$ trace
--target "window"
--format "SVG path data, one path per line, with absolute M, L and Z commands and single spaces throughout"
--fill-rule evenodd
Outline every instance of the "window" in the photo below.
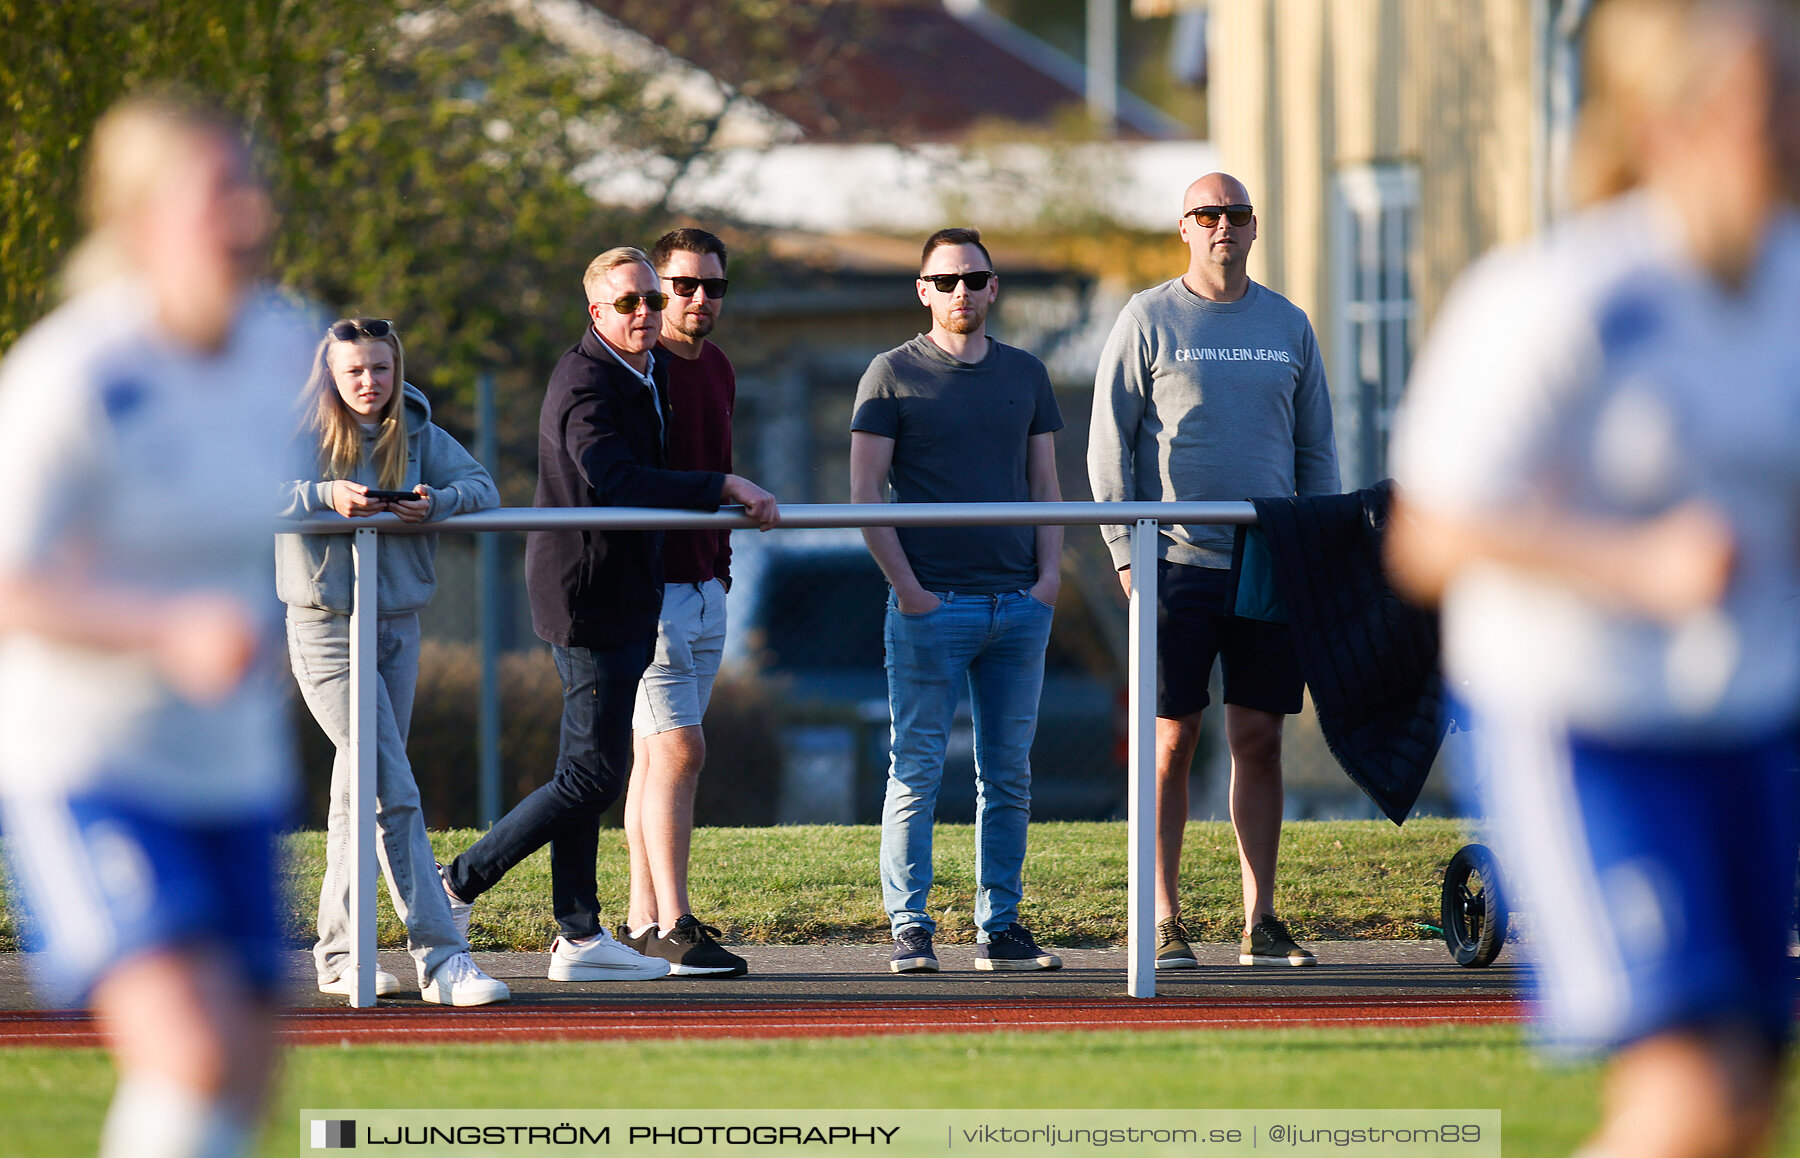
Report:
M 1409 372 L 1418 308 L 1412 273 L 1418 197 L 1417 169 L 1410 165 L 1361 165 L 1340 169 L 1335 178 L 1335 269 L 1337 328 L 1332 383 L 1344 482 L 1349 487 L 1363 487 L 1386 476 L 1387 446 L 1393 417 Z

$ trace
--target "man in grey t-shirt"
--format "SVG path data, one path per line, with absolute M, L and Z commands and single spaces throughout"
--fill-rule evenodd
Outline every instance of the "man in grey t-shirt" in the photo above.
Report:
M 1258 227 L 1246 188 L 1229 174 L 1213 173 L 1196 180 L 1186 191 L 1179 231 L 1191 254 L 1186 274 L 1133 296 L 1108 339 L 1097 376 L 1089 446 L 1089 472 L 1095 499 L 1200 501 L 1336 493 L 1339 488 L 1329 397 L 1313 331 L 1303 311 L 1248 277 L 1246 261 Z M 1295 943 L 1275 914 L 1273 899 L 1283 803 L 1281 741 L 1284 718 L 1302 706 L 1303 682 L 1287 627 L 1234 616 L 1224 602 L 1232 556 L 1231 528 L 1163 526 L 1158 546 L 1157 867 L 1158 969 L 1198 967 L 1179 916 L 1179 862 L 1188 809 L 1188 781 L 1214 656 L 1223 662 L 1227 741 L 1232 755 L 1231 813 L 1240 856 L 1245 914 L 1241 964 L 1312 965 L 1315 957 Z M 1127 595 L 1131 588 L 1129 528 L 1102 528 Z
M 974 708 L 976 772 L 976 968 L 994 970 L 1054 969 L 1062 965 L 1017 921 L 1030 803 L 1029 752 L 1035 731 L 1045 654 L 1059 581 L 1062 528 L 1046 527 L 866 528 L 865 539 L 892 586 L 884 633 L 892 726 L 891 763 L 883 814 L 880 867 L 884 900 L 896 946 L 889 966 L 894 973 L 937 970 L 927 898 L 933 877 L 932 829 L 946 746 L 961 689 L 968 686 Z M 881 502 L 886 485 L 901 502 L 1059 501 L 1053 438 L 1063 424 L 1046 371 L 1036 357 L 986 337 L 985 321 L 999 285 L 988 253 L 973 229 L 945 229 L 926 240 L 916 291 L 933 316 L 931 331 L 875 358 L 860 382 L 852 425 L 851 466 L 853 502 Z

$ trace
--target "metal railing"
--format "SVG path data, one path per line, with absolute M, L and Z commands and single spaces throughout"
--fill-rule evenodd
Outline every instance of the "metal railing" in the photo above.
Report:
M 1250 502 L 1063 502 L 1059 503 L 826 504 L 785 506 L 777 529 L 858 528 L 873 526 L 1130 525 L 1132 584 L 1128 620 L 1128 995 L 1154 997 L 1155 726 L 1157 541 L 1160 524 L 1254 524 L 1257 518 Z M 428 523 L 406 524 L 391 514 L 351 520 L 331 513 L 282 522 L 280 532 L 352 534 L 355 575 L 351 625 L 352 905 L 351 1006 L 366 1007 L 375 1004 L 377 865 L 375 819 L 376 618 L 363 610 L 377 607 L 379 534 L 569 530 L 756 529 L 742 513 L 594 507 L 590 508 L 501 508 Z

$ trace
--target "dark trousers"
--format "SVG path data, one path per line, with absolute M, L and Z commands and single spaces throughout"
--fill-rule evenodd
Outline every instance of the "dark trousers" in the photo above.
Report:
M 563 936 L 570 938 L 588 938 L 600 930 L 596 877 L 599 818 L 617 800 L 626 785 L 632 761 L 632 716 L 637 687 L 653 653 L 654 636 L 610 649 L 552 646 L 564 693 L 559 752 L 553 778 L 521 801 L 449 867 L 449 885 L 464 901 L 472 901 L 495 884 L 515 865 L 548 842 L 551 846 L 553 910 Z

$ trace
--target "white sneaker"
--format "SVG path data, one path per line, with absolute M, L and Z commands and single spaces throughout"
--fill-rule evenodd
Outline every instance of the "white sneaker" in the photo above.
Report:
M 474 902 L 465 902 L 458 898 L 451 888 L 447 879 L 447 868 L 441 864 L 436 865 L 441 884 L 449 904 L 453 922 L 465 944 L 467 944 L 471 917 Z
M 319 980 L 318 992 L 349 997 L 354 996 L 352 973 L 347 968 L 345 973 L 333 980 Z M 377 969 L 375 991 L 377 996 L 389 996 L 400 992 L 400 983 L 396 976 L 383 970 Z
M 508 985 L 485 974 L 473 961 L 469 952 L 462 952 L 454 955 L 438 967 L 429 981 L 421 986 L 421 998 L 427 1002 L 463 1007 L 502 1002 L 511 999 Z
M 549 979 L 555 981 L 649 980 L 665 976 L 671 971 L 669 962 L 659 958 L 648 957 L 621 943 L 603 929 L 594 938 L 577 944 L 559 935 L 553 946 L 548 971 Z

